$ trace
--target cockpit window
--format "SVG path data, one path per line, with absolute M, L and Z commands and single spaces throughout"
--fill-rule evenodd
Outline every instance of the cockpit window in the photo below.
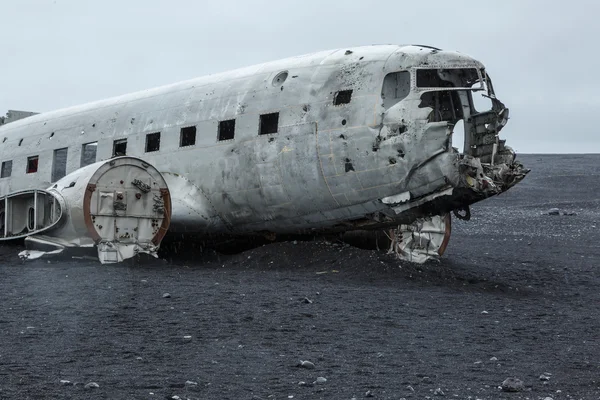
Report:
M 477 82 L 481 82 L 480 76 L 476 68 L 449 68 L 447 69 L 417 69 L 416 74 L 416 86 L 419 88 L 445 88 L 479 90 L 483 90 L 483 86 L 472 88 L 473 84 Z
M 410 92 L 410 73 L 407 71 L 400 71 L 398 72 L 390 73 L 385 76 L 382 88 L 382 95 L 384 109 L 388 109 L 396 104 L 408 96 Z
M 491 84 L 491 81 L 487 75 L 484 70 L 481 71 L 483 79 L 478 81 L 474 82 L 472 86 L 474 92 L 476 88 L 483 87 L 483 90 L 477 89 L 482 91 L 472 93 L 472 106 L 475 113 L 490 110 L 492 107 L 492 102 L 491 100 L 494 96 L 493 88 Z

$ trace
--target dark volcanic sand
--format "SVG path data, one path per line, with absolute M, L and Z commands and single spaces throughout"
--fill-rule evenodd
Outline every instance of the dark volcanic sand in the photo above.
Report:
M 505 194 L 474 206 L 471 222 L 453 221 L 453 236 L 444 259 L 421 266 L 402 262 L 386 254 L 322 242 L 277 243 L 230 256 L 203 254 L 191 260 L 184 258 L 104 266 L 92 261 L 19 262 L 17 245 L 0 247 L 0 335 L 0 398 L 165 399 L 176 395 L 183 399 L 362 399 L 369 390 L 376 399 L 409 399 L 440 398 L 433 392 L 440 387 L 446 398 L 473 399 L 599 399 L 600 391 L 600 156 L 534 156 L 520 157 L 533 170 L 523 183 Z M 525 392 L 507 394 L 497 388 L 507 376 L 524 380 Z M 576 212 L 577 216 L 550 216 L 542 214 L 553 207 Z M 298 360 L 311 360 L 315 369 L 297 368 Z M 546 384 L 538 378 L 545 372 L 552 374 Z M 100 388 L 84 389 L 87 382 L 97 382 Z M 327 379 L 326 383 L 312 385 L 319 376 Z M 62 385 L 59 380 L 68 380 L 76 385 Z

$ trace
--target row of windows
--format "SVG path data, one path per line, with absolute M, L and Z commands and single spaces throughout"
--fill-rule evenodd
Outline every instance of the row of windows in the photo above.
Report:
M 279 113 L 261 114 L 259 121 L 259 135 L 278 133 Z M 217 136 L 218 141 L 232 140 L 235 136 L 235 118 L 229 120 L 219 121 Z M 196 139 L 196 126 L 180 128 L 180 147 L 190 146 L 195 145 Z M 154 152 L 160 149 L 161 132 L 154 132 L 146 135 L 145 152 Z M 127 139 L 119 139 L 114 141 L 113 146 L 113 156 L 121 156 L 126 155 L 127 145 Z
M 53 155 L 52 178 L 53 183 L 66 175 L 67 158 L 68 148 L 55 149 Z M 82 145 L 80 168 L 93 163 L 96 161 L 97 146 L 98 142 L 90 142 Z M 35 173 L 38 171 L 39 156 L 37 155 L 27 157 L 26 174 Z M 12 174 L 12 160 L 2 162 L 0 172 L 0 178 L 10 177 Z
M 279 113 L 260 114 L 259 125 L 259 135 L 277 133 L 278 127 Z M 234 138 L 235 124 L 235 119 L 219 121 L 218 141 L 230 140 Z M 181 128 L 180 147 L 195 145 L 196 130 L 196 126 Z M 335 92 L 333 101 L 334 105 L 341 105 L 350 103 L 352 98 L 353 89 Z M 157 151 L 160 144 L 160 133 L 150 134 L 151 135 L 157 135 L 150 139 L 151 142 L 148 148 L 158 147 L 154 150 L 146 150 L 146 152 Z M 18 146 L 21 146 L 23 142 L 23 137 L 19 141 Z M 51 132 L 50 138 L 54 137 L 54 132 Z M 4 137 L 2 143 L 6 142 L 7 138 Z
M 57 181 L 66 175 L 67 156 L 68 148 L 54 149 L 52 172 L 52 182 Z M 279 113 L 261 114 L 259 121 L 259 135 L 278 133 Z M 235 135 L 235 119 L 219 121 L 217 137 L 219 141 L 232 140 Z M 82 145 L 80 168 L 95 162 L 98 142 L 90 142 Z M 196 144 L 196 126 L 180 128 L 180 147 L 191 146 Z M 145 152 L 154 152 L 160 150 L 160 132 L 146 134 Z M 127 154 L 127 139 L 118 139 L 113 142 L 113 156 L 123 156 Z M 36 173 L 38 169 L 39 155 L 27 157 L 26 174 Z M 12 176 L 12 160 L 2 162 L 0 174 L 0 179 Z

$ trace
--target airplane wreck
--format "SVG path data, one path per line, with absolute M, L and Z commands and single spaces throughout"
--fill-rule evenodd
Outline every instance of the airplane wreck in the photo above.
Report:
M 420 262 L 442 254 L 450 238 L 450 214 L 468 220 L 471 204 L 506 191 L 524 178 L 528 171 L 515 158 L 515 153 L 498 135 L 509 120 L 509 109 L 497 98 L 491 80 L 483 64 L 465 54 L 419 45 L 382 45 L 327 51 L 266 63 L 61 110 L 33 115 L 0 126 L 0 241 L 24 238 L 29 250 L 21 254 L 26 259 L 76 248 L 95 249 L 102 263 L 120 262 L 142 252 L 155 255 L 165 234 L 192 234 L 196 237 L 334 233 L 361 230 L 391 230 L 392 249 L 405 259 Z

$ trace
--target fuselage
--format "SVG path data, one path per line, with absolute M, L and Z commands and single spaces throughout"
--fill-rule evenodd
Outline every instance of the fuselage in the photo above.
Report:
M 0 178 L 0 196 L 23 189 L 50 187 L 55 181 L 87 164 L 125 154 L 146 160 L 169 178 L 174 205 L 172 231 L 193 231 L 209 233 L 288 232 L 344 226 L 378 220 L 377 213 L 389 214 L 389 206 L 382 199 L 400 195 L 403 200 L 416 199 L 457 184 L 457 167 L 460 154 L 451 146 L 452 126 L 474 114 L 470 90 L 459 91 L 445 100 L 453 102 L 452 117 L 443 117 L 444 108 L 437 111 L 434 97 L 426 101 L 424 94 L 429 91 L 419 84 L 416 69 L 467 69 L 482 77 L 483 65 L 467 55 L 420 46 L 384 45 L 335 50 L 295 57 L 204 77 L 70 108 L 40 114 L 0 127 L 0 161 L 12 163 L 10 175 Z M 466 149 L 473 137 L 467 134 Z

